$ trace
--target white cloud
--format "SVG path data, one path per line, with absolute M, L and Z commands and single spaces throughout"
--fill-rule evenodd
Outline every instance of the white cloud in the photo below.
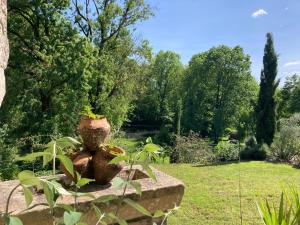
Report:
M 285 7 L 286 12 L 288 9 L 289 11 L 289 7 Z
M 268 15 L 268 14 L 264 9 L 260 9 L 252 13 L 252 17 L 255 18 L 262 17 L 260 16 Z
M 284 64 L 284 67 L 295 66 L 296 65 L 300 65 L 300 60 L 298 61 L 294 61 L 288 62 Z

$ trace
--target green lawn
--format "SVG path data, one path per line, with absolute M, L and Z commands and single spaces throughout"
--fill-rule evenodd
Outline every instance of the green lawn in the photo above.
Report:
M 229 224 L 231 225 L 240 224 L 239 211 L 239 199 L 238 195 L 239 179 L 239 169 L 241 177 L 242 203 L 243 224 L 261 224 L 256 206 L 256 202 L 266 197 L 275 201 L 279 201 L 281 190 L 289 184 L 294 184 L 300 188 L 300 170 L 293 168 L 289 165 L 275 164 L 263 162 L 244 162 L 239 164 L 235 163 L 231 164 L 215 166 L 199 167 L 193 167 L 192 165 L 184 164 L 173 165 L 167 164 L 155 165 L 155 167 L 162 171 L 183 181 L 186 187 L 184 197 L 179 211 L 173 216 L 169 218 L 169 225 L 210 225 Z

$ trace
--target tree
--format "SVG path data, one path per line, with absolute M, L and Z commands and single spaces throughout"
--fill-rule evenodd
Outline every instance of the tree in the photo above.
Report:
M 118 130 L 126 119 L 131 107 L 131 103 L 135 96 L 137 83 L 140 79 L 141 69 L 147 59 L 150 49 L 147 42 L 142 40 L 137 40 L 133 35 L 133 26 L 137 23 L 148 19 L 152 14 L 150 6 L 142 0 L 123 0 L 119 1 L 105 0 L 87 0 L 81 1 L 77 0 L 73 0 L 72 3 L 73 20 L 79 32 L 85 36 L 95 47 L 94 55 L 95 59 L 90 67 L 91 75 L 89 82 L 88 102 L 92 106 L 94 113 L 107 115 L 114 128 Z
M 144 84 L 145 88 L 139 99 L 135 102 L 134 119 L 133 117 L 134 122 L 149 123 L 160 125 L 168 124 L 172 124 L 180 127 L 178 123 L 180 112 L 176 112 L 181 108 L 177 107 L 180 102 L 180 93 L 183 74 L 183 66 L 180 61 L 180 56 L 174 52 L 170 51 L 160 51 L 155 57 L 148 69 L 148 73 L 144 75 L 147 77 Z
M 71 22 L 66 19 L 63 12 L 69 8 L 69 1 L 59 1 L 55 0 L 47 1 L 27 1 L 13 0 L 8 2 L 8 30 L 11 48 L 11 53 L 7 73 L 7 93 L 1 114 L 1 122 L 7 123 L 14 134 L 19 135 L 53 134 L 59 132 L 63 134 L 71 134 L 75 132 L 75 128 L 82 106 L 86 104 L 88 85 L 87 81 L 90 75 L 87 69 L 91 61 L 93 46 L 74 29 Z
M 300 100 L 299 102 L 300 96 L 300 76 L 295 74 L 287 77 L 283 86 L 279 93 L 280 99 L 278 109 L 278 117 L 280 118 L 285 117 L 283 118 L 287 118 L 290 116 L 295 113 L 300 112 Z
M 259 144 L 265 143 L 271 146 L 276 130 L 276 107 L 275 94 L 280 80 L 276 80 L 277 72 L 277 56 L 274 47 L 272 34 L 268 32 L 267 37 L 267 42 L 265 46 L 264 52 L 263 63 L 263 69 L 261 73 L 261 78 L 259 94 L 258 101 L 256 109 L 257 122 L 256 123 L 256 139 Z
M 251 76 L 250 69 L 250 60 L 249 56 L 244 54 L 243 49 L 239 46 L 232 48 L 225 46 L 219 46 L 213 48 L 206 52 L 193 56 L 189 64 L 184 83 L 185 96 L 184 101 L 184 127 L 186 131 L 192 130 L 199 132 L 205 136 L 212 136 L 216 142 L 224 133 L 226 127 L 238 127 L 242 112 L 248 112 L 251 107 L 251 99 L 255 99 L 257 88 L 256 80 Z
M 85 1 L 80 6 L 79 1 L 57 0 L 44 1 L 32 0 L 10 0 L 8 4 L 9 16 L 8 30 L 11 48 L 11 55 L 7 72 L 7 94 L 0 114 L 1 124 L 8 123 L 12 135 L 23 136 L 45 134 L 56 134 L 71 135 L 75 133 L 82 108 L 86 105 L 91 105 L 96 113 L 106 115 L 114 128 L 118 130 L 126 118 L 135 94 L 134 88 L 141 73 L 142 66 L 147 60 L 147 56 L 151 50 L 148 46 L 148 42 L 135 39 L 133 35 L 133 26 L 136 22 L 146 20 L 151 14 L 150 7 L 141 0 L 109 1 L 105 0 Z

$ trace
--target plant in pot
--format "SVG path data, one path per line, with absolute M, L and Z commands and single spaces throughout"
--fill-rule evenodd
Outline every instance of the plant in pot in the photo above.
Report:
M 72 162 L 75 170 L 84 178 L 95 179 L 96 183 L 103 185 L 107 184 L 121 171 L 125 164 L 123 160 L 115 164 L 108 164 L 114 158 L 123 155 L 125 155 L 125 151 L 121 147 L 114 146 L 107 144 L 109 137 L 111 127 L 105 116 L 101 115 L 97 115 L 92 112 L 91 107 L 85 107 L 82 116 L 79 127 L 79 131 L 83 141 L 81 145 L 82 145 L 81 150 L 77 149 L 68 156 Z M 77 178 L 72 176 L 66 169 L 63 164 L 61 166 L 62 171 L 72 180 L 76 182 Z
M 99 146 L 108 141 L 108 138 L 110 133 L 111 127 L 106 117 L 102 115 L 98 115 L 93 113 L 91 107 L 87 106 L 86 106 L 83 111 L 79 126 L 79 131 L 83 141 L 84 146 L 87 151 L 96 151 L 99 147 Z

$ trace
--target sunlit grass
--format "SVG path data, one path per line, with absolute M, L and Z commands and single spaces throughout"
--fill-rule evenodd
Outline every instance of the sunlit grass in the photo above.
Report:
M 256 202 L 266 197 L 272 201 L 278 202 L 280 199 L 281 190 L 289 184 L 294 184 L 300 188 L 300 170 L 293 168 L 289 165 L 275 164 L 263 162 L 244 162 L 240 164 L 237 163 L 217 166 L 196 167 L 186 164 L 171 165 L 167 164 L 155 165 L 155 167 L 164 172 L 181 180 L 185 183 L 185 194 L 180 209 L 177 214 L 169 218 L 169 225 L 199 225 L 240 224 L 239 201 L 238 193 L 239 185 L 239 169 L 241 178 L 242 206 L 243 224 L 262 224 L 260 220 L 256 205 Z

